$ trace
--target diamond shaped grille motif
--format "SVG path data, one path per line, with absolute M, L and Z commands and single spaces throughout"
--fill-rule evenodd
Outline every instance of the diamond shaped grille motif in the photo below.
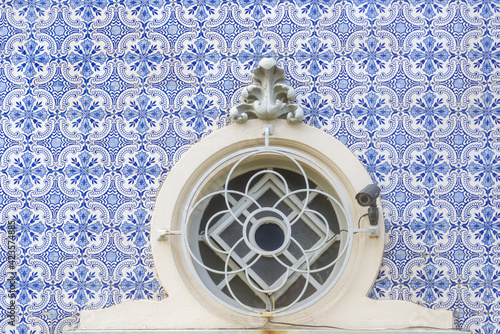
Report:
M 335 197 L 324 191 L 319 183 L 313 182 L 307 175 L 303 167 L 289 154 L 267 146 L 245 156 L 233 165 L 229 174 L 216 180 L 213 184 L 225 183 L 220 188 L 208 193 L 192 206 L 184 223 L 188 226 L 184 241 L 193 264 L 194 270 L 207 290 L 225 305 L 242 312 L 254 314 L 263 312 L 280 313 L 289 313 L 302 308 L 321 297 L 341 273 L 342 264 L 346 258 L 346 251 L 351 241 L 351 234 L 342 207 Z M 246 158 L 271 153 L 278 158 L 291 160 L 289 164 L 254 168 L 238 175 L 238 168 Z

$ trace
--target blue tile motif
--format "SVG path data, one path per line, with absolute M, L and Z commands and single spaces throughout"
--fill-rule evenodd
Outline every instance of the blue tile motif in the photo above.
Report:
M 229 123 L 228 110 L 237 103 L 241 90 L 251 79 L 251 72 L 262 58 L 275 57 L 297 92 L 297 102 L 304 110 L 306 123 L 326 131 L 346 144 L 359 158 L 382 191 L 387 239 L 382 267 L 369 297 L 380 299 L 397 299 L 454 311 L 456 326 L 477 333 L 500 333 L 500 29 L 500 1 L 496 0 L 293 0 L 206 0 L 157 0 L 31 1 L 16 0 L 0 2 L 0 239 L 0 333 L 58 333 L 77 325 L 79 310 L 108 307 L 131 299 L 164 299 L 165 293 L 154 274 L 149 243 L 149 228 L 156 192 L 171 167 L 198 140 Z M 17 227 L 16 327 L 9 325 L 7 224 L 15 219 Z

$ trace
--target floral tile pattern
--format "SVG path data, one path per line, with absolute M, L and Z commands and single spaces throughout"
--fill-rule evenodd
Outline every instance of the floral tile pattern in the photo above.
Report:
M 387 239 L 384 259 L 370 298 L 407 300 L 427 307 L 454 310 L 455 326 L 479 333 L 500 333 L 500 37 L 500 2 L 496 0 L 291 0 L 154 0 L 34 1 L 12 0 L 0 2 L 0 287 L 0 333 L 59 333 L 76 325 L 80 310 L 104 308 L 132 299 L 165 299 L 165 291 L 155 276 L 149 247 L 149 227 L 156 192 L 167 173 L 189 147 L 211 132 L 230 123 L 227 111 L 238 101 L 242 87 L 249 83 L 252 71 L 263 57 L 275 57 L 297 92 L 297 102 L 304 110 L 306 123 L 324 130 L 347 145 L 359 158 L 382 191 Z M 15 324 L 9 323 L 9 223 L 16 221 Z

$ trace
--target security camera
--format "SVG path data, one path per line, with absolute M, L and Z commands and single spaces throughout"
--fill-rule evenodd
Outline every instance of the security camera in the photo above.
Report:
M 364 188 L 356 195 L 355 199 L 357 200 L 358 204 L 365 207 L 370 206 L 376 206 L 376 201 L 380 194 L 381 189 L 376 185 L 374 184 L 370 184 Z
M 369 221 L 371 225 L 377 225 L 379 215 L 377 206 L 376 202 L 381 190 L 378 186 L 374 184 L 370 184 L 364 188 L 357 194 L 355 198 L 360 206 L 368 207 L 368 215 Z

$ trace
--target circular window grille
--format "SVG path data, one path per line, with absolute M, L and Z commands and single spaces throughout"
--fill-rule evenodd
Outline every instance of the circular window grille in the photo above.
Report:
M 352 224 L 339 199 L 343 193 L 337 182 L 315 162 L 296 151 L 278 147 L 266 146 L 239 151 L 220 161 L 204 175 L 191 194 L 185 210 L 182 227 L 183 246 L 193 272 L 204 289 L 221 303 L 234 310 L 253 315 L 293 313 L 310 305 L 326 294 L 342 274 L 351 250 L 352 240 Z

